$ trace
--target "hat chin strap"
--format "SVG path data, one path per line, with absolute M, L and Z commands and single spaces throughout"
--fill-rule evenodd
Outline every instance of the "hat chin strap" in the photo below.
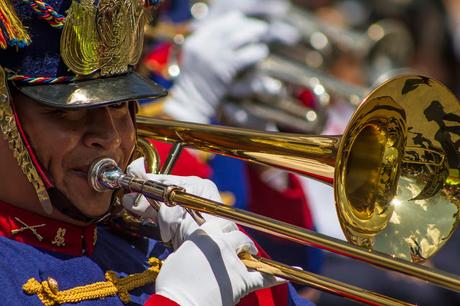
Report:
M 13 105 L 12 108 L 18 130 L 25 145 L 25 147 L 30 157 L 32 163 L 46 187 L 46 191 L 52 206 L 53 207 L 63 214 L 75 220 L 81 221 L 85 223 L 96 223 L 106 219 L 110 215 L 116 201 L 113 198 L 109 209 L 107 213 L 99 217 L 88 217 L 79 210 L 65 194 L 55 187 L 38 160 L 34 151 L 28 140 L 27 136 L 18 117 Z M 44 207 L 45 211 L 49 214 L 53 211 Z
M 51 202 L 54 207 L 61 213 L 75 220 L 81 221 L 85 223 L 98 223 L 107 220 L 111 215 L 118 203 L 118 200 L 114 192 L 112 197 L 110 206 L 108 210 L 104 215 L 97 217 L 89 217 L 84 214 L 69 200 L 65 194 L 53 186 L 47 190 Z

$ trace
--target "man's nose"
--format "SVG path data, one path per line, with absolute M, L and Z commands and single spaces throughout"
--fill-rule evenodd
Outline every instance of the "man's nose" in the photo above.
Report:
M 117 126 L 110 108 L 108 107 L 100 107 L 102 108 L 95 109 L 89 112 L 90 119 L 89 117 L 87 128 L 87 131 L 84 137 L 83 141 L 86 146 L 109 151 L 115 149 L 119 147 L 121 143 L 121 138 Z

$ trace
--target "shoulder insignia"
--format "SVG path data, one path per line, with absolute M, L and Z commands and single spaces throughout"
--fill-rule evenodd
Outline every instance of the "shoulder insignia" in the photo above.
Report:
M 107 271 L 105 275 L 106 281 L 102 282 L 98 282 L 91 284 L 60 291 L 57 280 L 48 277 L 48 280 L 40 282 L 34 278 L 30 278 L 23 286 L 23 291 L 29 295 L 37 295 L 45 306 L 50 306 L 58 304 L 73 303 L 78 303 L 85 300 L 91 300 L 104 298 L 117 295 L 123 303 L 130 303 L 130 298 L 129 291 L 142 287 L 150 283 L 154 283 L 161 267 L 161 261 L 157 258 L 150 258 L 148 262 L 150 266 L 147 270 L 121 278 L 117 277 L 116 272 L 112 271 Z

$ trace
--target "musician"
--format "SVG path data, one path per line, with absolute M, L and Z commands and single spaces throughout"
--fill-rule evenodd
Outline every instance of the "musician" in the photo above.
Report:
M 180 207 L 169 208 L 162 204 L 156 217 L 164 241 L 172 242 L 173 250 L 160 242 L 141 238 L 127 240 L 114 234 L 103 222 L 110 219 L 112 212 L 133 197 L 110 192 L 100 193 L 92 190 L 87 180 L 89 168 L 94 160 L 101 157 L 111 157 L 125 170 L 130 163 L 130 171 L 144 175 L 141 160 L 131 163 L 135 154 L 136 137 L 135 130 L 136 100 L 146 98 L 154 99 L 166 94 L 162 88 L 131 71 L 138 58 L 144 19 L 144 8 L 138 0 L 88 1 L 53 0 L 48 2 L 34 1 L 0 2 L 0 62 L 0 128 L 3 135 L 0 146 L 0 168 L 2 179 L 0 187 L 0 282 L 3 305 L 46 305 L 67 304 L 90 305 L 232 305 L 241 300 L 240 305 L 309 305 L 308 301 L 300 300 L 285 283 L 271 289 L 257 290 L 279 284 L 281 280 L 246 268 L 238 259 L 237 251 L 257 252 L 256 245 L 231 222 L 205 215 L 207 222 L 199 228 Z M 163 181 L 188 188 L 191 192 L 203 197 L 218 199 L 216 187 L 207 181 L 192 178 L 162 177 Z M 154 1 L 145 1 L 145 7 L 152 5 Z

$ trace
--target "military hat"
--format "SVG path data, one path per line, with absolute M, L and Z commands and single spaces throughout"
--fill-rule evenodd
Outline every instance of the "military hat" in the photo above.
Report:
M 0 66 L 6 70 L 9 81 L 24 94 L 38 102 L 57 108 L 74 108 L 99 106 L 127 100 L 134 100 L 164 96 L 166 92 L 163 88 L 133 71 L 142 51 L 144 22 L 149 19 L 146 7 L 155 5 L 157 1 L 139 0 L 50 0 L 46 2 L 42 0 L 2 0 L 0 7 L 0 47 L 7 50 L 0 50 Z

